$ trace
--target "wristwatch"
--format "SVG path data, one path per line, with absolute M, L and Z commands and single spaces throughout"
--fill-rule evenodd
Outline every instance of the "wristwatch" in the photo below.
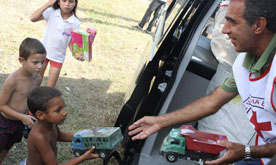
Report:
M 252 155 L 251 154 L 250 147 L 251 146 L 247 145 L 246 144 L 245 149 L 244 161 L 252 161 L 253 159 Z

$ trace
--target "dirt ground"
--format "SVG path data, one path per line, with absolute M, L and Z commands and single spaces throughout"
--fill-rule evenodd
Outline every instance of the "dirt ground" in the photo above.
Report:
M 62 91 L 66 102 L 66 107 L 69 114 L 65 122 L 60 128 L 66 131 L 74 133 L 81 129 L 85 129 L 93 127 L 113 126 L 122 104 L 125 93 L 134 74 L 137 65 L 147 43 L 153 36 L 136 30 L 133 26 L 137 24 L 142 17 L 149 3 L 149 0 L 130 0 L 126 1 L 116 0 L 95 0 L 91 1 L 87 0 L 80 0 L 78 6 L 77 15 L 81 22 L 81 26 L 84 31 L 87 26 L 94 26 L 97 30 L 97 34 L 93 46 L 93 57 L 92 62 L 80 62 L 73 58 L 68 50 L 66 60 L 64 64 L 56 87 Z M 21 41 L 27 37 L 41 39 L 44 33 L 45 25 L 44 21 L 33 23 L 29 20 L 30 14 L 46 2 L 46 0 L 11 0 L 7 1 L 2 1 L 0 7 L 0 75 L 0 88 L 8 75 L 21 66 L 18 60 L 18 49 Z M 26 139 L 13 147 L 3 164 L 16 164 L 27 156 Z M 58 158 L 61 162 L 72 158 L 70 152 L 70 144 L 59 144 Z M 101 160 L 95 161 L 87 161 L 83 164 L 102 164 Z M 48 73 L 46 72 L 43 84 L 44 86 Z

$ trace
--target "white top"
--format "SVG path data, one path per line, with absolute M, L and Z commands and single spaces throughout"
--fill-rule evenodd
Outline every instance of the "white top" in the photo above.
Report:
M 46 49 L 47 53 L 47 59 L 57 62 L 62 63 L 64 62 L 66 53 L 66 49 L 71 39 L 71 31 L 80 29 L 80 21 L 73 15 L 69 18 L 67 20 L 63 20 L 60 9 L 57 9 L 49 8 L 43 12 L 43 16 L 47 23 L 44 35 L 42 39 L 42 42 Z
M 244 59 L 246 53 L 241 53 L 237 57 L 233 66 L 233 71 L 235 80 L 239 93 L 242 98 L 244 104 L 250 121 L 255 129 L 257 133 L 256 141 L 256 145 L 262 145 L 267 144 L 276 143 L 276 110 L 275 106 L 276 100 L 275 81 L 276 69 L 276 58 L 274 58 L 270 67 L 266 70 L 264 74 L 259 77 L 254 77 L 254 75 L 250 73 L 247 69 L 242 66 Z M 261 160 L 263 164 L 267 164 L 270 159 L 266 158 L 262 158 Z

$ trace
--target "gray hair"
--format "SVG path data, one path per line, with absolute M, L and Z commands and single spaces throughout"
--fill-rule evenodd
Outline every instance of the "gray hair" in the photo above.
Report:
M 245 4 L 244 17 L 246 20 L 248 25 L 252 25 L 256 19 L 260 17 L 264 17 L 267 21 L 267 25 L 266 28 L 271 31 L 274 32 L 276 32 L 276 9 L 275 11 L 276 4 L 276 0 L 245 0 Z

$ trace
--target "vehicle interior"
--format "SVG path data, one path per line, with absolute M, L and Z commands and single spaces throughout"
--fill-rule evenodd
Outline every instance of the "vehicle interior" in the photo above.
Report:
M 212 53 L 210 45 L 210 40 L 205 33 L 206 25 L 208 21 L 217 8 L 219 1 L 211 0 L 173 0 L 162 14 L 152 41 L 149 44 L 141 58 L 140 64 L 127 93 L 119 115 L 114 126 L 120 127 L 124 136 L 123 145 L 123 160 L 124 164 L 179 164 L 197 164 L 188 160 L 179 160 L 174 163 L 167 162 L 166 159 L 159 154 L 159 150 L 163 140 L 172 128 L 177 128 L 178 126 L 167 128 L 147 138 L 146 140 L 132 141 L 128 135 L 128 126 L 139 119 L 145 116 L 156 116 L 176 110 L 184 106 L 194 100 L 206 94 L 206 90 L 210 80 L 216 72 L 218 62 Z M 196 127 L 196 122 L 191 124 Z

